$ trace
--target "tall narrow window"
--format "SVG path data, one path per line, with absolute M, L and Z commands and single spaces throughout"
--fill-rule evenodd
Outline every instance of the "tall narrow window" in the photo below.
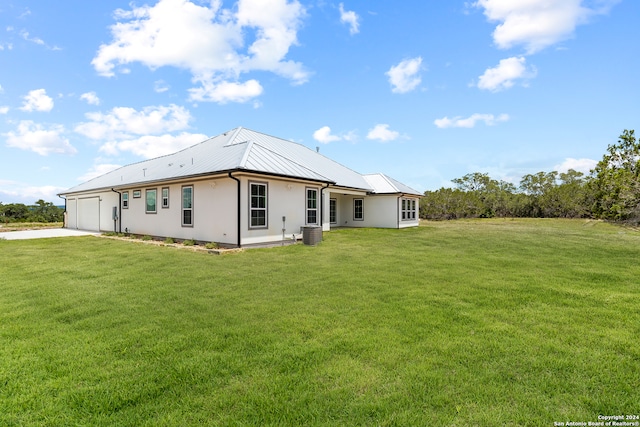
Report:
M 354 199 L 354 220 L 362 220 L 364 219 L 363 212 L 364 204 L 364 200 L 362 199 Z
M 169 189 L 168 187 L 164 187 L 163 189 L 162 187 L 162 208 L 169 208 Z
M 126 191 L 122 193 L 122 209 L 127 209 L 129 206 L 129 193 L 130 192 Z
M 250 228 L 267 228 L 267 184 L 251 182 L 249 183 L 250 187 Z
M 306 190 L 306 224 L 318 224 L 318 189 L 308 188 Z
M 337 224 L 337 200 L 335 199 L 330 199 L 330 215 L 329 213 L 330 219 L 330 223 L 333 224 Z
M 156 213 L 157 211 L 157 189 L 148 189 L 145 191 L 146 201 L 146 213 Z
M 193 186 L 183 186 L 182 189 L 182 226 L 193 226 Z

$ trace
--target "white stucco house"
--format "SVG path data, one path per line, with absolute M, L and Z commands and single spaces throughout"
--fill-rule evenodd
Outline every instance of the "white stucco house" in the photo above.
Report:
M 321 227 L 324 232 L 334 227 L 360 227 L 405 228 L 419 225 L 419 192 L 382 174 L 362 175 L 300 144 L 239 127 L 176 153 L 125 166 L 59 193 L 66 201 L 65 228 L 106 232 L 113 231 L 216 243 L 236 247 L 290 240 L 301 233 L 302 227 Z

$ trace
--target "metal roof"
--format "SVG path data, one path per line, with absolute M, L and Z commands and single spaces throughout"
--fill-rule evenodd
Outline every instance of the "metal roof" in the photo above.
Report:
M 68 194 L 102 189 L 122 187 L 234 171 L 254 172 L 329 183 L 341 187 L 377 192 L 376 185 L 383 191 L 388 187 L 379 185 L 378 178 L 368 178 L 338 163 L 303 145 L 287 140 L 271 136 L 244 128 L 239 127 L 175 153 L 124 166 L 71 188 L 60 194 Z M 393 192 L 420 194 L 398 182 L 385 177 L 398 191 Z M 404 188 L 411 191 L 400 191 Z
M 400 194 L 398 193 L 416 195 L 422 196 L 421 193 L 403 184 L 398 181 L 383 174 L 379 173 L 377 174 L 368 174 L 363 176 L 372 188 L 374 193 L 379 194 Z

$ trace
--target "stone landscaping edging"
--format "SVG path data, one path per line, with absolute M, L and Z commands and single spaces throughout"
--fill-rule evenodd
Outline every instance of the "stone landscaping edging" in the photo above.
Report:
M 124 237 L 99 234 L 98 237 L 106 238 L 115 240 L 128 241 L 132 242 L 179 249 L 184 250 L 189 250 L 193 252 L 198 252 L 219 255 L 242 252 L 243 248 L 221 248 L 209 249 L 200 245 L 186 245 L 179 243 L 166 243 L 162 241 L 154 240 L 145 240 L 135 237 Z

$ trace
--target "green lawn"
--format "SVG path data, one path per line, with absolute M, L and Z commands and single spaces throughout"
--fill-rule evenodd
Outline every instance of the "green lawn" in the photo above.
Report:
M 253 425 L 472 426 L 513 425 L 554 426 L 554 422 L 599 421 L 597 416 L 640 413 L 640 232 L 598 222 L 559 220 L 476 220 L 432 223 L 406 230 L 346 229 L 324 233 L 325 240 L 316 247 L 296 245 L 218 256 L 132 242 L 90 237 L 0 242 L 0 426 L 130 426 Z

